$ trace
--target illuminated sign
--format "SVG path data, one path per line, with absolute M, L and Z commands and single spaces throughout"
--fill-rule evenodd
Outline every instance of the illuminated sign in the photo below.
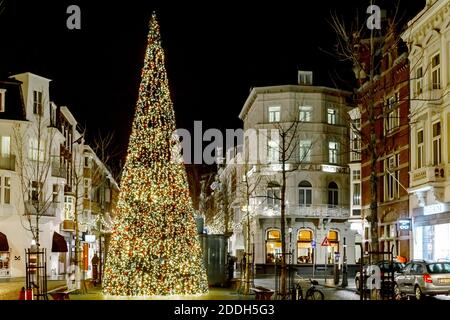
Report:
M 428 215 L 437 214 L 445 211 L 445 208 L 443 203 L 439 203 L 430 205 L 424 207 L 424 212 L 423 210 L 424 215 Z
M 85 235 L 85 242 L 91 243 L 95 242 L 96 238 L 95 235 Z
M 401 231 L 408 231 L 412 230 L 412 226 L 411 219 L 399 219 L 398 222 L 398 229 Z
M 337 172 L 338 168 L 337 166 L 326 165 L 322 165 L 322 171 L 326 172 L 335 173 Z

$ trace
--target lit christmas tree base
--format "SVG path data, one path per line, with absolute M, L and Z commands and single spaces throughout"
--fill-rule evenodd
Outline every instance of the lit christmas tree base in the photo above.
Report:
M 120 296 L 163 296 L 204 294 L 208 292 L 208 284 L 194 218 L 194 212 L 190 197 L 184 165 L 179 161 L 180 155 L 173 151 L 179 149 L 179 142 L 173 134 L 175 130 L 175 117 L 164 62 L 164 55 L 161 45 L 159 26 L 153 13 L 150 23 L 150 29 L 135 116 L 129 143 L 127 157 L 122 177 L 118 204 L 105 269 L 103 285 L 103 293 L 107 295 Z

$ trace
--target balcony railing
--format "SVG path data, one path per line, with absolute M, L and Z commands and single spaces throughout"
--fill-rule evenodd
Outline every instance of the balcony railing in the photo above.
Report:
M 0 169 L 7 170 L 15 171 L 15 155 L 11 155 L 7 156 L 0 156 Z
M 415 186 L 430 182 L 439 182 L 444 181 L 447 177 L 447 167 L 444 165 L 439 165 L 435 166 L 425 167 L 412 171 L 411 178 L 411 186 Z
M 26 212 L 27 214 L 36 215 L 39 209 L 39 216 L 44 217 L 55 217 L 56 215 L 57 207 L 58 203 L 43 204 L 43 203 L 39 204 L 38 201 L 34 200 L 29 200 L 25 202 L 25 206 Z
M 53 177 L 66 178 L 67 176 L 67 172 L 66 168 L 62 166 L 59 162 L 60 161 L 52 161 L 52 166 L 51 173 Z
M 303 206 L 298 206 L 286 205 L 286 215 L 292 217 L 317 218 L 324 218 L 347 219 L 350 217 L 350 208 L 347 206 L 343 206 L 324 204 L 317 205 Z M 258 215 L 263 216 L 280 216 L 280 210 L 279 206 L 266 206 L 262 208 L 253 208 L 254 212 Z

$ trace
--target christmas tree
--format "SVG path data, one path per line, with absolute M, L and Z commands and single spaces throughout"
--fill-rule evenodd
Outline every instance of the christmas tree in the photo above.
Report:
M 121 185 L 116 218 L 113 229 L 105 269 L 103 292 L 110 295 L 125 295 L 129 296 L 195 294 L 207 293 L 208 285 L 202 258 L 202 252 L 198 238 L 193 209 L 188 189 L 186 171 L 177 151 L 179 142 L 175 135 L 175 117 L 164 62 L 164 55 L 161 43 L 159 26 L 154 13 L 151 19 L 144 65 L 136 108 Z

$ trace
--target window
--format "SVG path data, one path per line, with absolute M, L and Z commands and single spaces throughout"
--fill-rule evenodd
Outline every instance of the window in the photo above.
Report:
M 4 89 L 0 89 L 0 112 L 4 112 L 5 110 L 5 98 L 6 90 Z
M 277 142 L 273 140 L 269 140 L 268 143 L 268 161 L 271 162 L 275 162 L 275 163 L 279 161 L 278 143 Z
M 360 119 L 354 119 L 352 120 L 351 133 L 351 161 L 357 161 L 361 160 L 361 140 L 359 131 L 361 127 L 360 123 Z
M 433 165 L 439 165 L 441 162 L 441 127 L 440 122 L 436 122 L 435 124 L 434 122 L 432 129 L 433 137 L 432 141 L 433 153 Z
M 417 133 L 417 168 L 422 168 L 422 167 L 424 164 L 424 152 L 423 154 L 424 141 L 423 130 L 419 130 Z
M 328 206 L 331 207 L 337 206 L 339 202 L 338 199 L 338 187 L 336 183 L 334 182 L 330 182 L 328 186 Z
M 59 202 L 59 185 L 57 184 L 53 184 L 52 195 L 52 202 L 57 203 Z
M 311 206 L 312 202 L 312 185 L 307 181 L 301 181 L 298 186 L 299 190 L 299 206 L 302 207 L 307 207 Z
M 396 95 L 389 97 L 385 103 L 386 108 L 385 113 L 386 113 L 385 122 L 385 134 L 389 133 L 397 127 L 398 127 L 399 123 L 399 116 L 397 104 L 399 100 L 399 94 L 397 93 Z
M 5 158 L 11 157 L 10 156 L 10 136 L 2 136 L 1 139 L 1 156 Z
M 84 192 L 83 196 L 85 200 L 86 199 L 90 200 L 91 186 L 90 179 L 88 178 L 84 178 L 83 183 L 83 188 Z
M 35 114 L 42 115 L 43 111 L 43 105 L 42 96 L 42 92 L 40 91 L 33 91 L 33 113 Z
M 267 231 L 266 240 L 266 263 L 274 263 L 281 253 L 281 234 L 280 230 L 272 229 Z
M 31 201 L 35 202 L 42 201 L 42 192 L 43 184 L 42 182 L 34 181 L 30 181 L 30 190 L 29 197 Z
M 311 71 L 298 71 L 298 81 L 299 85 L 312 85 L 313 76 L 313 72 Z
M 423 89 L 423 72 L 422 67 L 418 67 L 416 70 L 415 88 L 415 91 L 416 95 L 420 95 L 422 93 Z
M 64 205 L 65 219 L 70 220 L 72 220 L 74 217 L 75 210 L 74 205 L 75 200 L 73 196 L 64 196 Z
M 354 183 L 353 186 L 353 205 L 361 205 L 361 184 L 359 183 Z
M 313 252 L 312 248 L 313 234 L 311 230 L 307 229 L 300 229 L 298 233 L 297 244 L 297 263 L 301 264 L 306 263 L 312 263 L 313 261 Z
M 327 123 L 330 124 L 336 124 L 337 118 L 337 113 L 336 109 L 332 108 L 328 108 L 327 111 Z
M 437 54 L 436 55 L 432 57 L 432 62 L 431 64 L 432 68 L 431 73 L 432 71 L 432 89 L 440 89 L 441 87 L 441 80 L 440 61 L 440 56 L 441 55 Z
M 280 120 L 280 106 L 272 106 L 268 107 L 269 122 L 279 122 Z
M 90 168 L 90 157 L 86 156 L 84 158 L 84 167 L 86 168 Z
M 361 180 L 361 170 L 352 170 L 352 174 L 353 180 Z
M 338 143 L 336 142 L 330 141 L 329 144 L 329 163 L 336 164 L 338 163 Z
M 30 160 L 39 161 L 43 161 L 44 159 L 44 147 L 42 141 L 40 144 L 37 138 L 30 138 L 29 143 L 29 158 Z
M 352 212 L 352 216 L 361 216 L 361 209 L 353 209 Z
M 399 198 L 399 172 L 398 168 L 399 164 L 399 154 L 388 157 L 385 161 L 385 191 L 386 189 L 385 196 L 385 201 L 387 201 Z
M 52 103 L 50 106 L 50 123 L 52 127 L 56 127 L 57 111 L 57 106 Z
M 304 122 L 311 122 L 312 120 L 312 106 L 299 106 L 299 121 Z
M 11 189 L 10 182 L 10 177 L 0 177 L 0 193 L 2 196 L 2 203 L 5 204 L 10 204 L 10 194 L 11 196 L 10 187 Z
M 330 230 L 328 233 L 327 237 L 329 241 L 330 245 L 331 246 L 326 247 L 328 251 L 327 252 L 327 262 L 329 263 L 333 263 L 334 261 L 334 254 L 335 252 L 339 252 L 339 236 L 338 232 L 334 230 Z
M 278 184 L 276 183 L 269 183 L 267 191 L 267 203 L 268 207 L 274 209 L 278 209 L 280 206 L 280 188 Z
M 311 160 L 311 140 L 300 140 L 299 144 L 300 154 L 300 162 L 304 163 L 306 162 L 310 162 Z

